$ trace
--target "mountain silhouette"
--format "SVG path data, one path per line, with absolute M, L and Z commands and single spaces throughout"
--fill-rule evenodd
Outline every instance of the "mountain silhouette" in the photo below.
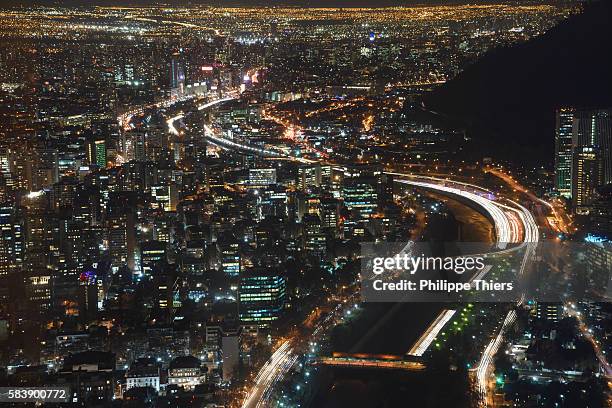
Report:
M 490 155 L 521 164 L 550 164 L 553 160 L 555 109 L 561 106 L 592 107 L 612 107 L 612 2 L 601 1 L 583 4 L 581 13 L 574 14 L 545 33 L 524 43 L 508 47 L 493 49 L 453 79 L 426 96 L 424 101 L 426 108 L 454 119 L 460 119 L 465 123 L 468 136 L 472 138 L 472 151 L 476 151 L 479 157 Z

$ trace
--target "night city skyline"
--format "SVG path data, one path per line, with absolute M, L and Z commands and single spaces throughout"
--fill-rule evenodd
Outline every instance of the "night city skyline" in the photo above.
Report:
M 360 0 L 272 2 L 14 1 L 0 5 L 0 404 L 8 406 L 262 408 L 301 407 L 547 407 L 598 408 L 612 405 L 612 369 L 607 355 L 612 351 L 612 69 L 612 3 L 605 1 L 413 2 Z

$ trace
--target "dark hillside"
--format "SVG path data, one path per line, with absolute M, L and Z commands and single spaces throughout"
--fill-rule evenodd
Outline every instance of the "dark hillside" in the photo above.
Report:
M 490 52 L 455 78 L 428 95 L 424 103 L 430 109 L 464 121 L 468 128 L 468 135 L 473 138 L 480 156 L 490 154 L 504 159 L 533 164 L 551 162 L 554 143 L 554 111 L 556 107 L 565 105 L 582 106 L 612 106 L 612 0 L 587 4 L 582 13 L 572 16 L 541 36 L 514 47 L 497 49 Z

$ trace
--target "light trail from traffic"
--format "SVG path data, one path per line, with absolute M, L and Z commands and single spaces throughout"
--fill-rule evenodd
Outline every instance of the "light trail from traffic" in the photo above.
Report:
M 262 406 L 271 387 L 275 383 L 289 370 L 297 358 L 293 353 L 293 349 L 290 344 L 290 341 L 284 341 L 274 352 L 270 358 L 259 371 L 254 380 L 254 383 L 242 406 L 244 408 L 253 408 Z
M 451 319 L 455 315 L 456 311 L 451 309 L 449 310 L 443 310 L 421 336 L 419 339 L 408 352 L 408 355 L 420 357 L 424 354 L 443 328 Z
M 254 408 L 270 406 L 270 399 L 273 395 L 274 386 L 279 383 L 290 370 L 297 362 L 301 355 L 297 350 L 298 349 L 299 339 L 293 338 L 283 342 L 264 366 L 259 371 L 254 380 L 254 382 L 241 407 L 244 408 Z M 324 336 L 334 325 L 334 319 L 344 315 L 346 309 L 352 307 L 355 294 L 339 304 L 327 314 L 317 326 L 310 336 L 310 343 L 318 341 L 320 337 Z
M 496 237 L 498 244 L 501 247 L 508 243 L 517 242 L 512 240 L 513 236 L 520 234 L 512 229 L 517 225 L 512 225 L 504 211 L 492 201 L 486 198 L 471 192 L 466 191 L 456 188 L 429 182 L 423 182 L 412 180 L 402 179 L 395 182 L 421 187 L 459 196 L 476 204 L 484 210 L 493 221 L 496 232 Z M 391 174 L 402 175 L 396 172 Z
M 493 366 L 493 359 L 503 341 L 506 332 L 516 320 L 517 315 L 515 310 L 510 310 L 507 314 L 500 328 L 498 333 L 486 346 L 476 369 L 476 388 L 478 392 L 483 398 L 480 402 L 481 406 L 487 407 L 492 405 L 492 398 L 489 394 L 488 382 Z M 539 231 L 538 226 L 532 213 L 523 206 L 508 199 L 508 201 L 518 208 L 506 207 L 518 213 L 520 219 L 524 230 L 524 235 L 523 239 L 526 248 L 518 274 L 523 275 L 529 261 L 532 256 L 535 249 L 535 245 L 539 240 Z M 517 303 L 518 307 L 524 303 L 524 293 Z
M 516 320 L 517 315 L 515 311 L 511 310 L 507 314 L 497 335 L 487 344 L 476 369 L 477 389 L 480 395 L 484 397 L 484 405 L 489 407 L 490 403 L 487 392 L 488 380 L 492 366 L 494 357 L 503 341 L 505 332 Z
M 200 111 L 214 106 L 222 103 L 231 101 L 236 99 L 237 97 L 238 96 L 233 95 L 211 101 L 198 106 L 196 109 Z

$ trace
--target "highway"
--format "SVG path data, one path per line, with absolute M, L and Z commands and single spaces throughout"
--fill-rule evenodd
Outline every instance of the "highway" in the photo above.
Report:
M 502 343 L 506 332 L 516 320 L 517 315 L 515 310 L 510 310 L 507 314 L 497 334 L 486 346 L 480 359 L 475 371 L 476 383 L 476 388 L 482 398 L 481 402 L 481 406 L 488 407 L 493 405 L 493 399 L 491 393 L 493 387 L 489 387 L 489 382 L 493 369 L 493 361 L 494 357 Z M 508 200 L 517 208 L 507 207 L 517 213 L 521 221 L 524 232 L 523 238 L 525 251 L 518 274 L 523 275 L 526 267 L 535 250 L 535 245 L 539 240 L 539 229 L 533 214 L 523 206 L 515 202 Z M 518 307 L 524 303 L 524 296 L 523 294 L 517 303 Z
M 176 97 L 171 97 L 157 103 L 146 105 L 142 105 L 136 106 L 123 113 L 117 117 L 118 124 L 122 129 L 126 131 L 131 129 L 130 125 L 130 121 L 133 116 L 141 115 L 144 114 L 145 110 L 159 108 L 166 108 L 180 102 L 184 102 L 188 100 L 193 99 L 197 97 L 196 95 L 186 95 L 188 96 Z
M 400 179 L 395 182 L 431 189 L 441 192 L 460 196 L 473 202 L 482 208 L 494 222 L 499 243 L 526 243 L 538 242 L 539 238 L 538 227 L 532 214 L 524 207 L 517 203 L 510 201 L 508 205 L 494 201 L 487 196 L 488 192 L 479 193 L 472 189 L 477 186 L 463 184 L 473 191 L 467 191 L 461 188 L 447 186 L 448 180 L 428 178 L 427 181 L 406 180 Z M 497 334 L 487 345 L 475 371 L 477 388 L 486 400 L 487 396 L 487 386 L 493 367 L 493 359 L 503 341 L 505 333 L 516 319 L 516 312 L 512 309 L 506 316 Z M 408 354 L 415 356 L 422 356 L 447 323 L 451 320 L 456 311 L 451 309 L 443 311 L 434 321 L 412 347 Z M 330 365 L 355 366 L 365 367 L 364 361 L 339 361 L 335 360 L 326 362 Z M 531 248 L 527 247 L 519 273 L 522 274 L 531 255 Z M 367 363 L 369 368 L 394 368 L 387 362 L 382 365 L 376 361 Z M 483 270 L 483 274 L 477 274 L 478 278 L 482 278 L 489 270 Z M 408 176 L 401 173 L 392 173 L 399 176 Z
M 539 230 L 533 214 L 523 206 L 511 200 L 506 200 L 508 205 L 484 197 L 475 190 L 467 191 L 463 188 L 447 186 L 449 180 L 426 177 L 424 181 L 419 181 L 419 177 L 411 176 L 411 180 L 396 180 L 398 182 L 458 196 L 471 201 L 479 206 L 494 222 L 498 243 L 516 243 L 521 242 L 525 245 L 513 249 L 524 248 L 525 252 L 518 275 L 523 275 L 534 248 L 530 243 L 537 243 L 539 239 Z M 492 401 L 488 387 L 493 367 L 493 359 L 503 341 L 506 332 L 516 320 L 516 312 L 512 309 L 507 314 L 497 333 L 486 346 L 475 370 L 476 384 L 477 390 L 482 397 L 482 406 L 490 406 Z M 412 348 L 410 353 L 416 355 L 423 354 L 453 314 L 455 310 L 444 310 L 436 319 Z M 479 186 L 463 183 L 455 183 L 464 185 L 472 189 Z M 522 297 L 517 304 L 522 304 L 524 299 Z M 392 173 L 399 176 L 403 175 L 400 173 Z M 477 278 L 482 278 L 480 273 Z
M 247 395 L 242 406 L 244 408 L 266 407 L 266 402 L 269 398 L 274 385 L 289 371 L 298 358 L 298 355 L 294 353 L 289 341 L 287 340 L 280 345 L 261 369 L 255 377 L 253 386 Z
M 197 107 L 198 110 L 203 110 L 217 105 L 223 103 L 236 99 L 236 96 L 229 96 L 225 97 L 222 97 L 202 104 Z M 174 125 L 175 122 L 185 117 L 185 114 L 180 114 L 175 116 L 167 120 L 168 130 L 171 134 L 178 135 L 180 134 Z
M 388 172 L 393 175 L 403 177 L 395 182 L 437 191 L 444 194 L 458 196 L 470 201 L 480 208 L 492 221 L 495 228 L 496 240 L 500 249 L 504 249 L 506 244 L 538 242 L 540 232 L 533 216 L 525 207 L 509 200 L 504 204 L 491 192 L 476 185 L 450 180 L 404 173 Z M 253 385 L 242 406 L 246 408 L 266 406 L 274 385 L 283 378 L 298 358 L 290 341 L 285 341 L 274 353 L 265 366 L 261 368 L 256 377 Z M 487 388 L 493 365 L 493 359 L 503 341 L 506 330 L 516 321 L 516 313 L 512 310 L 506 316 L 498 332 L 487 345 L 484 350 L 475 372 L 477 390 L 480 392 L 486 405 L 488 400 Z M 221 137 L 209 126 L 205 125 L 205 137 L 211 142 L 223 148 L 250 152 L 268 157 L 283 157 L 305 163 L 312 163 L 316 161 L 288 156 L 273 150 L 255 147 Z M 411 349 L 409 354 L 417 356 L 423 355 L 435 338 L 456 312 L 455 310 L 444 310 L 427 329 Z M 233 99 L 231 96 L 209 102 L 201 107 L 204 109 Z M 178 132 L 173 123 L 184 116 L 179 115 L 167 120 L 170 133 Z M 525 254 L 519 274 L 523 271 L 532 252 L 528 249 Z M 339 361 L 334 364 L 352 365 L 364 363 L 356 362 Z
M 203 137 L 213 144 L 221 148 L 229 150 L 236 150 L 260 155 L 264 157 L 289 159 L 303 163 L 313 163 L 314 161 L 303 158 L 292 157 L 279 151 L 257 147 L 243 143 L 239 143 L 235 141 L 220 136 L 214 131 L 212 127 L 208 125 L 204 125 L 204 132 Z M 197 110 L 204 110 L 229 101 L 237 99 L 237 95 L 233 94 L 230 96 L 225 96 L 208 102 L 198 106 Z M 172 134 L 179 135 L 178 129 L 174 125 L 176 121 L 184 118 L 186 114 L 179 114 L 167 120 L 168 131 Z
M 443 179 L 433 179 L 429 176 L 427 181 L 418 181 L 414 179 L 415 175 L 409 175 L 412 179 L 398 179 L 396 182 L 438 191 L 439 192 L 459 196 L 472 202 L 479 206 L 493 221 L 496 233 L 496 239 L 502 248 L 506 243 L 520 242 L 512 239 L 521 235 L 520 226 L 512 223 L 507 215 L 501 207 L 494 201 L 473 192 L 456 187 L 450 187 L 443 184 L 447 181 Z M 397 173 L 391 173 L 389 174 L 400 176 L 406 176 L 405 174 Z
M 267 149 L 255 147 L 248 145 L 235 142 L 229 139 L 217 136 L 210 126 L 204 124 L 204 137 L 210 142 L 222 148 L 229 149 L 233 149 L 237 150 L 256 154 L 265 157 L 272 157 L 276 158 L 289 157 L 287 156 L 275 151 Z
M 407 354 L 413 356 L 420 357 L 424 354 L 443 328 L 452 318 L 455 314 L 457 310 L 450 309 L 446 309 L 441 312 L 412 347 Z
M 512 325 L 516 320 L 517 315 L 515 311 L 511 309 L 506 316 L 497 334 L 487 345 L 484 350 L 479 363 L 476 368 L 476 384 L 477 390 L 483 399 L 482 398 L 481 405 L 484 406 L 490 406 L 492 403 L 492 399 L 490 395 L 488 386 L 493 367 L 493 359 L 503 341 L 505 333 Z
M 300 350 L 303 348 L 305 343 L 315 343 L 325 336 L 328 331 L 335 326 L 334 320 L 345 314 L 348 309 L 354 304 L 353 295 L 327 313 L 323 319 L 317 324 L 310 337 L 308 342 L 304 341 L 300 343 L 300 339 L 292 338 L 283 342 L 266 363 L 258 372 L 248 393 L 242 404 L 242 408 L 247 408 L 266 407 L 271 406 L 270 399 L 273 395 L 274 386 L 280 382 L 303 354 Z

